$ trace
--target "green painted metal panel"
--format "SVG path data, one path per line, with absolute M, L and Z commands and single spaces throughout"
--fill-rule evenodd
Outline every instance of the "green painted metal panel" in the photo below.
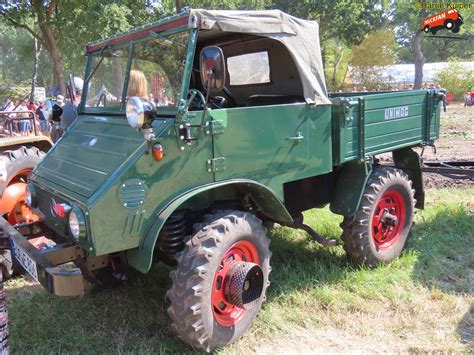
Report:
M 251 180 L 241 179 L 233 179 L 206 184 L 199 186 L 179 195 L 173 195 L 174 199 L 164 204 L 162 209 L 158 212 L 149 227 L 139 247 L 128 251 L 128 260 L 131 266 L 144 273 L 150 270 L 153 258 L 153 254 L 158 235 L 161 229 L 169 216 L 178 208 L 191 198 L 204 192 L 210 190 L 220 187 L 233 185 L 251 194 L 253 198 L 261 208 L 271 214 L 273 219 L 282 223 L 291 223 L 292 219 L 281 202 L 273 191 L 267 187 Z
M 215 180 L 221 180 L 240 177 L 250 178 L 270 186 L 283 199 L 282 183 L 309 176 L 321 174 L 332 170 L 331 127 L 330 105 L 314 106 L 303 104 L 282 105 L 214 110 L 210 114 L 214 120 L 218 120 L 224 123 L 224 130 L 222 134 L 214 136 L 214 157 L 225 157 L 225 169 L 215 173 Z
M 359 98 L 363 104 L 364 111 L 362 113 L 359 103 L 355 101 L 356 97 L 350 97 L 350 109 L 343 118 L 333 115 L 334 150 L 336 154 L 334 160 L 336 165 L 356 159 L 365 159 L 366 157 L 404 147 L 428 143 L 439 136 L 439 100 L 432 93 L 425 91 L 405 91 L 386 93 L 361 95 Z M 336 106 L 342 106 L 342 98 L 336 98 L 332 100 Z M 361 132 L 361 114 L 365 123 Z M 344 114 L 341 109 L 334 109 L 339 115 Z M 362 148 L 364 156 L 360 156 Z M 363 135 L 364 141 L 360 142 Z
M 158 141 L 164 147 L 165 157 L 159 162 L 155 161 L 152 154 L 145 154 L 144 148 L 130 157 L 129 161 L 110 177 L 107 184 L 103 185 L 97 192 L 90 212 L 95 251 L 97 255 L 135 248 L 139 246 L 148 229 L 155 219 L 158 212 L 178 196 L 189 190 L 213 182 L 213 175 L 208 173 L 206 169 L 206 162 L 212 155 L 212 137 L 203 134 L 190 146 L 186 145 L 184 151 L 179 148 L 177 133 L 177 124 L 173 118 L 164 123 L 164 129 L 156 131 Z M 147 191 L 143 204 L 138 208 L 133 209 L 123 205 L 119 195 L 120 188 L 132 179 L 140 179 L 146 185 Z M 183 118 L 193 124 L 198 124 L 202 116 L 190 113 L 189 117 Z
M 125 118 L 94 116 L 81 116 L 54 147 L 47 158 L 39 164 L 35 174 L 49 181 L 54 184 L 79 194 L 86 198 L 90 197 L 125 160 L 143 144 L 143 135 L 131 129 Z

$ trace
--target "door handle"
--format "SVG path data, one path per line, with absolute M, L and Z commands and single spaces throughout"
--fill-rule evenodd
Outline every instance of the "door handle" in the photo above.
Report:
M 297 135 L 295 136 L 290 136 L 286 137 L 286 140 L 293 141 L 297 141 L 295 142 L 300 143 L 304 138 L 304 136 L 300 133 L 302 132 L 297 132 Z

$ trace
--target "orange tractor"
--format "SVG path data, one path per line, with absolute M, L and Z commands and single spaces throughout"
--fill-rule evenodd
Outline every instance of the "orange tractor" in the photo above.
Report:
M 33 223 L 38 221 L 39 217 L 33 212 L 26 202 L 25 197 L 25 192 L 27 177 L 53 144 L 50 138 L 39 134 L 34 112 L 30 111 L 17 111 L 13 113 L 9 111 L 0 111 L 0 215 L 5 216 L 10 224 L 19 228 L 29 228 Z M 0 260 L 4 280 L 12 276 L 14 269 L 8 238 L 0 238 Z M 27 135 L 21 135 L 19 127 L 27 121 L 29 129 Z

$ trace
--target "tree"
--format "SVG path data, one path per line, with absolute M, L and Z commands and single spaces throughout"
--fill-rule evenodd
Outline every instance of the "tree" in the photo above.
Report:
M 32 59 L 34 55 L 33 50 L 33 38 L 25 31 L 20 29 L 16 29 L 6 25 L 0 16 L 0 86 L 15 86 L 28 85 L 31 77 L 31 71 L 26 71 L 25 68 L 32 68 L 33 64 Z
M 45 48 L 51 59 L 55 81 L 59 88 L 61 94 L 65 95 L 65 69 L 78 75 L 77 68 L 84 68 L 84 58 L 77 53 L 82 53 L 86 42 L 98 39 L 127 30 L 134 26 L 155 20 L 160 9 L 153 5 L 156 1 L 144 0 L 124 0 L 120 1 L 106 0 L 100 2 L 92 0 L 77 1 L 73 0 L 31 0 L 27 1 L 21 0 L 11 0 L 8 4 L 0 3 L 0 14 L 6 24 L 26 31 L 37 40 L 40 45 Z
M 423 30 L 422 32 L 421 25 L 423 20 L 427 15 L 427 11 L 425 6 L 426 0 L 422 0 L 416 4 L 421 4 L 421 9 L 415 7 L 413 3 L 409 2 L 394 2 L 393 22 L 397 27 L 397 37 L 400 45 L 410 47 L 413 57 L 413 61 L 415 68 L 414 89 L 420 89 L 423 81 L 423 66 L 426 60 L 422 48 Z
M 329 39 L 324 43 L 325 63 L 325 67 L 324 65 L 327 86 L 329 91 L 336 91 L 342 88 L 348 72 L 348 64 L 351 52 L 349 47 L 345 43 L 345 42 L 338 38 Z
M 27 30 L 49 53 L 53 63 L 53 69 L 61 94 L 65 95 L 66 89 L 64 79 L 64 67 L 58 45 L 58 29 L 60 25 L 56 19 L 55 14 L 57 13 L 60 0 L 55 0 L 45 1 L 39 0 L 21 1 L 15 0 L 7 4 L 0 5 L 0 13 L 8 23 L 15 27 Z M 36 22 L 37 27 L 31 24 L 32 20 Z
M 38 43 L 37 39 L 35 37 L 34 42 L 34 57 L 33 72 L 31 84 L 30 102 L 34 102 L 35 100 L 35 96 L 34 98 L 36 84 L 38 67 L 38 63 L 41 50 L 41 48 Z
M 474 90 L 474 70 L 467 69 L 462 66 L 454 61 L 452 61 L 449 66 L 444 69 L 437 72 L 435 79 L 436 83 L 440 85 L 457 98 L 461 99 L 464 93 L 468 91 Z
M 395 54 L 396 44 L 395 37 L 392 30 L 388 29 L 384 29 L 370 34 L 359 45 L 352 47 L 352 53 L 350 62 L 352 66 L 352 75 L 353 81 L 359 82 L 368 89 L 372 89 L 376 86 L 384 83 L 380 73 L 383 67 L 394 63 L 396 58 Z
M 280 9 L 298 17 L 309 19 L 315 19 L 319 22 L 321 43 L 331 38 L 338 38 L 342 40 L 347 44 L 357 44 L 361 42 L 366 34 L 383 27 L 387 20 L 385 13 L 387 0 L 361 0 L 357 1 L 337 0 L 302 1 L 290 0 L 274 0 L 272 7 Z

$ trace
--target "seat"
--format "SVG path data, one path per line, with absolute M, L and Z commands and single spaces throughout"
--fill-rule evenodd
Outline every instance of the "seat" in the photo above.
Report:
M 276 105 L 285 104 L 304 103 L 305 101 L 302 96 L 292 95 L 253 95 L 248 97 L 246 105 L 247 107 L 258 106 Z

